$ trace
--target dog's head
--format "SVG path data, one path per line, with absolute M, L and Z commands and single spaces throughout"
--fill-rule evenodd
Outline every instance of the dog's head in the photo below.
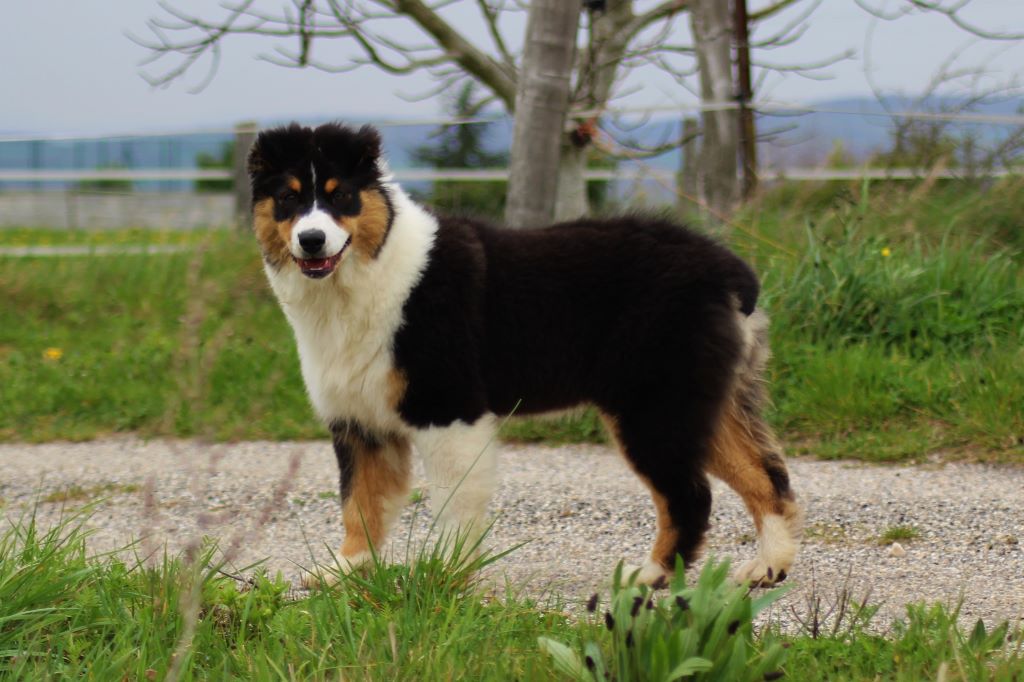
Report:
M 295 124 L 262 132 L 249 153 L 248 170 L 252 184 L 254 228 L 267 262 L 274 268 L 298 267 L 306 277 L 318 279 L 330 276 L 349 253 L 368 259 L 376 258 L 386 240 L 394 215 L 388 192 L 382 183 L 381 141 L 376 129 L 366 126 L 357 130 L 333 122 L 313 129 Z

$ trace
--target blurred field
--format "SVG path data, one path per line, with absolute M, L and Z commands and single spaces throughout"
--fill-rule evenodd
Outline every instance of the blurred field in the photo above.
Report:
M 923 459 L 933 454 L 1024 461 L 1024 182 L 1008 180 L 992 185 L 876 185 L 840 183 L 782 186 L 737 217 L 727 239 L 754 263 L 764 282 L 763 304 L 773 318 L 772 417 L 794 451 L 873 460 Z M 0 258 L 0 438 L 7 440 L 86 439 L 117 432 L 232 439 L 324 437 L 308 406 L 289 329 L 267 287 L 255 243 L 248 234 L 127 232 L 71 233 L 26 229 L 0 232 L 0 245 L 185 243 L 194 247 L 186 253 L 64 258 Z M 603 437 L 593 413 L 549 421 L 515 420 L 505 428 L 507 438 L 530 440 L 595 440 Z

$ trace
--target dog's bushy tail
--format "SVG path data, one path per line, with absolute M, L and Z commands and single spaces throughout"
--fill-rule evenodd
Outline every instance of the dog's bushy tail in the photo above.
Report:
M 796 502 L 783 456 L 783 450 L 774 432 L 763 416 L 769 402 L 765 373 L 771 355 L 768 337 L 769 319 L 762 310 L 756 309 L 749 315 L 738 314 L 743 350 L 737 367 L 733 385 L 713 441 L 712 471 L 738 489 L 755 515 L 773 513 L 783 516 L 794 533 L 798 532 L 802 521 L 800 509 Z M 771 489 L 760 483 L 766 475 Z

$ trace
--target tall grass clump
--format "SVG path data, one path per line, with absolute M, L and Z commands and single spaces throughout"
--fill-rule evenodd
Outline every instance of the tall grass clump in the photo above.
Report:
M 85 534 L 74 521 L 46 530 L 37 527 L 35 516 L 27 516 L 0 537 L 0 671 L 5 670 L 4 661 L 50 655 L 44 633 L 66 623 L 82 585 L 93 582 L 101 572 L 98 567 L 86 561 L 84 550 Z
M 920 238 L 896 245 L 882 235 L 863 235 L 854 227 L 838 238 L 821 238 L 809 226 L 801 255 L 769 272 L 773 280 L 767 303 L 781 332 L 811 344 L 825 344 L 831 348 L 867 343 L 920 358 L 942 352 L 965 353 L 998 345 L 1005 340 L 1024 338 L 1024 273 L 1012 253 L 977 241 L 958 242 L 948 235 L 933 245 Z

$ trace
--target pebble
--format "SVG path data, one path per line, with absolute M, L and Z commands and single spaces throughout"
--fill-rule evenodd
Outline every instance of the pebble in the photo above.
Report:
M 104 498 L 88 519 L 90 551 L 101 552 L 138 540 L 137 552 L 152 557 L 196 547 L 204 535 L 219 537 L 232 566 L 240 570 L 256 560 L 297 583 L 303 568 L 329 559 L 342 540 L 335 459 L 328 441 L 215 444 L 125 437 L 81 443 L 0 444 L 0 523 L 10 523 L 36 505 L 38 523 L 46 526 L 85 502 L 43 503 L 46 495 L 74 484 Z M 787 582 L 796 585 L 767 616 L 794 630 L 813 593 L 827 603 L 845 592 L 881 606 L 874 623 L 883 629 L 913 601 L 956 603 L 962 596 L 961 619 L 966 623 L 1024 619 L 1024 467 L 958 463 L 898 466 L 802 458 L 789 461 L 793 487 L 806 510 L 805 541 Z M 491 572 L 503 592 L 506 578 L 535 596 L 559 594 L 571 608 L 580 608 L 594 591 L 606 592 L 616 562 L 638 563 L 649 550 L 654 528 L 653 506 L 644 487 L 615 452 L 603 446 L 559 446 L 499 445 L 502 480 L 493 503 L 496 519 L 488 542 L 495 551 L 526 543 L 495 563 Z M 714 482 L 715 499 L 705 556 L 749 559 L 755 548 L 753 526 L 739 498 L 721 483 Z M 386 551 L 392 560 L 401 561 L 429 544 L 430 519 L 423 502 L 406 507 Z M 889 527 L 898 525 L 914 526 L 920 534 L 904 547 L 893 543 L 887 560 L 877 541 Z M 286 473 L 293 460 L 298 469 L 290 479 Z M 419 468 L 413 486 L 425 486 Z

